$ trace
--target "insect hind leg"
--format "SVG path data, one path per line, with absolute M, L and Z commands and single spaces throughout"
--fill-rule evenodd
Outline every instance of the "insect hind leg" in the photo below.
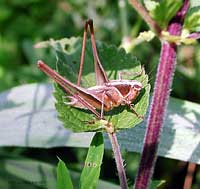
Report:
M 108 78 L 106 74 L 98 56 L 95 39 L 94 35 L 94 31 L 93 22 L 91 19 L 88 19 L 85 23 L 83 38 L 82 45 L 81 57 L 79 71 L 77 82 L 77 85 L 80 86 L 81 79 L 82 75 L 82 71 L 84 62 L 85 52 L 87 36 L 88 26 L 90 30 L 90 36 L 92 45 L 92 49 L 94 60 L 95 67 L 96 83 L 97 85 L 101 85 L 105 83 L 106 82 L 108 82 Z
M 80 86 L 80 85 L 82 74 L 83 67 L 85 54 L 86 43 L 87 35 L 88 25 L 88 21 L 85 22 L 83 37 L 82 45 L 81 56 L 80 64 L 79 69 L 78 77 L 77 81 L 77 85 Z

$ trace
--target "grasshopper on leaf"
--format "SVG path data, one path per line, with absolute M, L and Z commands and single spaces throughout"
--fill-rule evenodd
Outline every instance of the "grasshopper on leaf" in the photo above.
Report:
M 120 77 L 116 80 L 109 80 L 106 74 L 98 56 L 94 34 L 93 24 L 93 20 L 89 20 L 85 23 L 82 46 L 80 65 L 78 77 L 77 84 L 75 84 L 66 79 L 53 70 L 39 59 L 38 64 L 38 68 L 45 73 L 63 88 L 69 96 L 70 102 L 65 103 L 74 107 L 87 109 L 94 113 L 99 120 L 104 119 L 103 114 L 104 111 L 109 111 L 116 107 L 123 105 L 127 105 L 138 117 L 143 118 L 143 116 L 138 115 L 134 109 L 133 104 L 132 104 L 139 94 L 143 86 L 141 82 L 134 80 L 124 80 Z M 87 35 L 88 27 L 90 30 L 90 34 L 93 54 L 96 79 L 96 86 L 88 88 L 84 88 L 80 86 L 84 61 L 85 52 Z M 102 111 L 99 113 L 97 109 Z

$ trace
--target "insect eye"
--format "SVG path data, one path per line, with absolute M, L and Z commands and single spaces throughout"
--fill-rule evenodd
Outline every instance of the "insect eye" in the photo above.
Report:
M 135 86 L 134 84 L 134 89 L 139 90 L 141 90 L 141 86 L 136 84 Z

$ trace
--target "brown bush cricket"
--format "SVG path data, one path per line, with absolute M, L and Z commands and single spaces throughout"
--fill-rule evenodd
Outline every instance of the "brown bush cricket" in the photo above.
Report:
M 122 105 L 128 105 L 131 109 L 138 117 L 142 118 L 142 116 L 138 115 L 135 111 L 133 107 L 133 102 L 137 97 L 143 87 L 141 82 L 134 80 L 123 80 L 120 75 L 118 80 L 109 80 L 100 61 L 98 56 L 94 34 L 93 24 L 92 20 L 88 20 L 85 24 L 82 44 L 82 48 L 80 64 L 79 72 L 77 82 L 77 84 L 75 84 L 66 79 L 53 70 L 48 66 L 40 60 L 38 63 L 38 68 L 44 72 L 64 89 L 69 95 L 70 102 L 65 103 L 74 107 L 88 109 L 95 114 L 98 119 L 103 120 L 103 112 L 112 110 L 115 107 Z M 87 34 L 88 28 L 89 26 L 93 53 L 95 70 L 96 80 L 96 86 L 91 87 L 86 89 L 81 87 L 80 84 L 82 75 L 82 71 L 84 60 L 86 44 Z M 100 114 L 96 109 L 102 110 Z

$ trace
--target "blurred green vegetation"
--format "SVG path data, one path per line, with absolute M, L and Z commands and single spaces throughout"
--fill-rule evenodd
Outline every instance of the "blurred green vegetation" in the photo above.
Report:
M 94 21 L 96 39 L 105 41 L 107 43 L 112 43 L 119 46 L 126 37 L 131 40 L 135 39 L 139 31 L 149 30 L 146 25 L 127 2 L 125 9 L 121 4 L 125 1 L 99 0 L 94 1 L 90 0 L 50 0 L 46 1 L 42 0 L 0 0 L 0 7 L 0 91 L 2 91 L 18 85 L 35 82 L 42 82 L 46 80 L 46 76 L 37 69 L 36 62 L 40 58 L 53 65 L 55 62 L 55 55 L 50 49 L 34 49 L 33 45 L 38 42 L 51 38 L 58 39 L 65 37 L 78 36 L 82 36 L 84 21 L 88 18 L 92 18 Z M 179 98 L 186 99 L 191 101 L 200 102 L 200 69 L 200 46 L 197 44 L 193 46 L 182 46 L 179 50 L 177 62 L 177 69 L 173 84 L 172 95 Z M 18 155 L 29 157 L 56 164 L 56 155 L 66 160 L 69 168 L 78 171 L 81 169 L 80 162 L 83 162 L 86 154 L 86 149 L 61 148 L 48 150 L 23 148 L 1 148 L 0 153 Z M 146 70 L 149 75 L 150 81 L 153 86 L 160 49 L 160 43 L 156 38 L 149 43 L 145 42 L 133 46 L 131 53 L 137 56 L 140 61 L 144 64 Z M 186 166 L 182 167 L 175 161 L 167 159 L 159 159 L 156 167 L 155 176 L 156 179 L 166 179 L 169 185 L 164 188 L 182 188 Z M 115 166 L 111 152 L 107 151 L 104 158 L 101 175 L 102 178 L 116 182 L 118 180 L 114 170 Z M 133 182 L 133 176 L 136 171 L 139 158 L 138 154 L 128 153 L 124 152 L 127 168 L 126 166 L 128 176 Z M 199 188 L 200 180 L 200 170 L 198 166 L 195 174 L 194 189 Z M 172 178 L 176 176 L 176 181 Z M 108 169 L 113 171 L 107 171 Z
M 33 45 L 38 42 L 52 38 L 57 39 L 74 36 L 82 36 L 84 21 L 88 18 L 94 19 L 95 30 L 97 39 L 112 43 L 119 45 L 121 41 L 124 32 L 121 28 L 119 9 L 117 1 L 91 1 L 81 0 L 73 1 L 49 0 L 48 2 L 43 0 L 29 0 L 25 1 L 21 0 L 2 0 L 0 3 L 0 78 L 1 80 L 0 91 L 10 88 L 17 85 L 44 80 L 44 75 L 38 71 L 35 65 L 36 62 L 40 57 L 51 63 L 55 62 L 55 56 L 47 50 L 37 50 L 33 48 Z M 130 20 L 133 24 L 135 19 L 138 17 L 134 11 L 129 7 L 127 6 L 130 11 L 128 11 Z
M 115 31 L 117 34 L 119 29 L 117 21 L 114 17 L 117 13 L 117 2 L 111 12 L 107 6 L 106 7 L 107 1 L 96 1 L 98 2 L 80 0 L 74 2 L 73 0 L 69 1 L 52 0 L 48 1 L 40 0 L 29 0 L 25 1 L 21 0 L 11 0 L 13 1 L 2 0 L 0 3 L 0 75 L 1 82 L 0 91 L 7 89 L 11 87 L 25 83 L 41 81 L 41 79 L 44 79 L 43 74 L 36 69 L 35 63 L 38 58 L 43 58 L 49 60 L 47 61 L 55 62 L 55 58 L 46 50 L 37 50 L 33 49 L 33 44 L 37 42 L 51 38 L 59 39 L 65 37 L 81 35 L 84 21 L 88 17 L 92 17 L 95 21 L 95 26 L 98 34 L 96 38 L 104 38 L 111 39 L 112 37 L 115 42 L 120 40 L 120 36 L 116 35 L 112 35 L 111 31 Z M 102 32 L 98 32 L 98 28 L 101 28 Z M 110 7 L 112 4 L 110 1 Z

